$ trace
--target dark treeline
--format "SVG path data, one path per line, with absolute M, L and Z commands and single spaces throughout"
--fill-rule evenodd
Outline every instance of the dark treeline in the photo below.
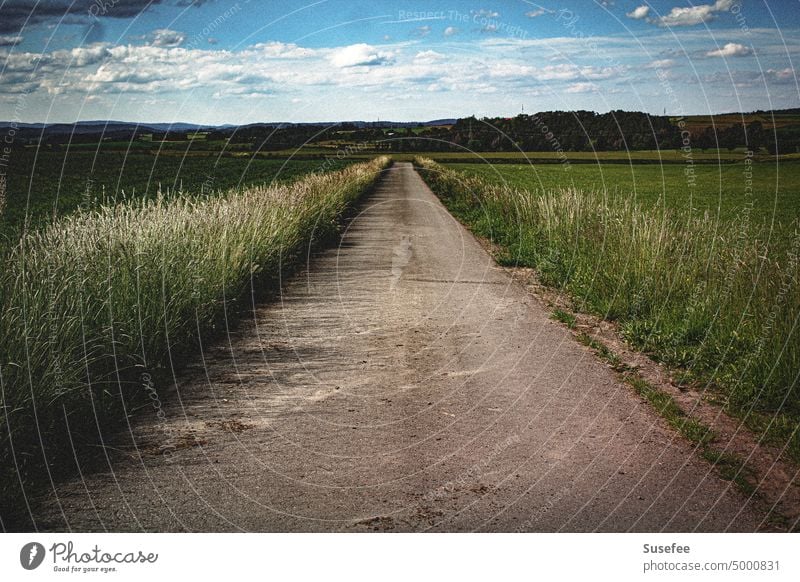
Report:
M 402 124 L 394 125 L 361 122 L 330 124 L 253 124 L 244 126 L 211 128 L 202 132 L 204 138 L 191 145 L 192 149 L 223 149 L 228 145 L 235 150 L 268 151 L 295 149 L 316 145 L 342 149 L 355 145 L 362 149 L 385 151 L 480 151 L 485 152 L 520 151 L 601 151 L 675 149 L 729 149 L 744 148 L 785 154 L 800 151 L 800 110 L 781 111 L 711 117 L 679 117 L 657 116 L 639 112 L 614 111 L 602 114 L 589 111 L 555 111 L 505 118 L 462 118 L 444 125 L 424 124 Z M 40 144 L 59 145 L 105 141 L 148 141 L 154 144 L 189 141 L 198 131 L 157 131 L 142 129 L 116 129 L 102 133 L 68 133 L 21 127 L 16 134 L 17 144 Z
M 392 144 L 391 150 L 400 151 L 432 151 L 462 149 L 477 151 L 593 151 L 676 149 L 687 147 L 702 149 L 714 148 L 727 149 L 746 148 L 757 151 L 763 148 L 773 153 L 791 153 L 800 150 L 800 116 L 794 117 L 795 123 L 768 130 L 760 120 L 702 126 L 691 118 L 677 118 L 619 111 L 600 114 L 588 111 L 564 112 L 556 111 L 506 118 L 460 119 L 452 127 L 433 127 L 413 136 L 408 130 L 400 141 Z

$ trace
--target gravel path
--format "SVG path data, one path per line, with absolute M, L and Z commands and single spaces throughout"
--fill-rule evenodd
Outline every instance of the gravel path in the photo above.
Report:
M 55 530 L 189 531 L 754 531 L 763 519 L 728 482 L 722 480 L 652 410 L 584 347 L 576 343 L 519 284 L 493 262 L 477 241 L 448 214 L 409 163 L 395 163 L 351 223 L 339 246 L 312 259 L 309 268 L 288 282 L 280 300 L 259 307 L 224 340 L 209 347 L 181 376 L 174 395 L 165 399 L 164 421 L 145 413 L 133 429 L 136 445 L 107 471 L 64 484 L 44 504 L 42 526 Z

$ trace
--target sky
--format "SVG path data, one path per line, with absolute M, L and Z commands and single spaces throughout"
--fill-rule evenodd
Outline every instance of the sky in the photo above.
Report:
M 513 116 L 520 112 L 585 109 L 601 112 L 618 109 L 682 115 L 799 107 L 800 7 L 798 0 L 565 0 L 561 1 L 381 0 L 0 0 L 0 120 L 23 122 L 69 122 L 102 119 L 149 122 L 189 122 L 218 125 L 276 121 L 423 120 L 469 116 Z

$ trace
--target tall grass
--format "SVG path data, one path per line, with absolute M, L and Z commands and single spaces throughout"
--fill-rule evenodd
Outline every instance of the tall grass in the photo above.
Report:
M 746 210 L 733 220 L 719 221 L 705 215 L 659 212 L 637 206 L 627 198 L 571 189 L 521 190 L 487 183 L 426 159 L 415 160 L 428 183 L 450 209 L 480 235 L 491 238 L 505 250 L 504 262 L 536 268 L 544 283 L 566 290 L 578 308 L 618 322 L 627 340 L 661 360 L 691 372 L 688 376 L 718 390 L 731 410 L 743 413 L 749 421 L 783 424 L 784 436 L 796 440 L 800 405 L 798 378 L 800 371 L 800 237 L 796 220 L 779 236 L 751 220 Z
M 372 186 L 390 160 L 381 158 L 331 173 L 311 175 L 291 184 L 249 188 L 214 197 L 181 196 L 103 207 L 70 215 L 42 230 L 23 237 L 9 253 L 0 277 L 0 382 L 3 409 L 0 413 L 0 488 L 5 489 L 0 515 L 6 522 L 15 509 L 7 504 L 20 502 L 20 485 L 72 464 L 71 446 L 97 442 L 104 430 L 119 426 L 145 392 L 143 373 L 156 377 L 172 365 L 172 359 L 237 311 L 234 302 L 254 288 L 269 286 L 310 242 L 335 235 L 343 211 Z

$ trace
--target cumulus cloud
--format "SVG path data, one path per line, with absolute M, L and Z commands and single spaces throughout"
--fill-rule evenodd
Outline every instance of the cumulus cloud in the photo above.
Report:
M 641 5 L 634 9 L 633 11 L 626 14 L 627 17 L 633 19 L 638 20 L 646 18 L 650 12 L 650 7 L 646 5 Z
M 182 44 L 186 37 L 184 33 L 169 29 L 155 29 L 146 38 L 146 40 L 150 45 L 160 47 L 176 47 Z
M 138 71 L 134 69 L 127 69 L 107 68 L 101 66 L 96 72 L 88 75 L 84 80 L 90 85 L 116 83 L 127 83 L 141 85 L 165 80 L 167 77 L 162 73 L 159 74 L 154 71 Z
M 706 53 L 706 56 L 713 57 L 742 57 L 750 55 L 753 51 L 748 47 L 738 43 L 727 43 L 722 48 L 710 51 Z
M 456 35 L 458 32 L 458 28 L 452 26 L 448 26 L 448 27 L 444 29 L 443 34 L 446 37 L 450 37 Z
M 734 4 L 734 0 L 718 0 L 713 4 L 704 4 L 686 7 L 675 7 L 667 14 L 663 16 L 648 19 L 649 22 L 662 26 L 691 26 L 708 22 L 715 18 L 715 13 L 729 11 Z
M 220 99 L 230 96 L 268 96 L 314 88 L 337 87 L 379 92 L 389 87 L 402 94 L 430 90 L 478 94 L 492 94 L 505 89 L 536 90 L 537 85 L 566 88 L 569 83 L 597 83 L 625 75 L 626 68 L 576 65 L 568 63 L 542 65 L 526 63 L 487 42 L 480 57 L 472 55 L 450 55 L 431 50 L 412 50 L 400 45 L 390 52 L 386 48 L 363 44 L 334 48 L 308 48 L 289 43 L 269 42 L 234 51 L 162 46 L 152 44 L 117 46 L 103 43 L 42 54 L 5 50 L 6 73 L 0 79 L 0 93 L 12 94 L 21 90 L 61 95 L 144 94 L 157 95 L 166 102 L 174 92 L 199 90 Z M 487 50 L 497 58 L 486 59 Z
M 358 66 L 372 66 L 390 64 L 393 60 L 393 55 L 389 52 L 381 51 L 370 45 L 364 43 L 360 43 L 336 49 L 330 56 L 330 61 L 334 66 L 342 68 Z
M 318 53 L 315 50 L 299 46 L 293 43 L 285 43 L 277 41 L 271 41 L 269 42 L 256 44 L 249 50 L 255 50 L 270 58 L 291 59 L 311 57 Z
M 116 46 L 106 43 L 40 53 L 21 52 L 16 49 L 0 49 L 0 58 L 7 68 L 0 79 L 0 95 L 13 95 L 23 91 L 61 96 L 66 101 L 91 95 L 101 98 L 109 94 L 125 99 L 124 94 L 136 95 L 137 103 L 151 97 L 165 103 L 181 92 L 197 92 L 198 99 L 270 99 L 283 94 L 281 104 L 298 95 L 311 102 L 327 94 L 345 95 L 345 101 L 355 94 L 386 98 L 398 95 L 422 97 L 436 92 L 456 95 L 541 94 L 609 94 L 635 70 L 633 64 L 606 66 L 604 62 L 594 63 L 549 62 L 546 58 L 528 58 L 526 54 L 543 55 L 534 49 L 555 43 L 564 51 L 583 42 L 577 39 L 511 39 L 494 37 L 478 41 L 477 51 L 435 51 L 408 41 L 392 45 L 360 45 L 310 48 L 290 43 L 266 42 L 236 50 L 219 50 L 208 45 L 168 47 L 149 44 Z M 735 77 L 736 86 L 773 84 L 785 87 L 794 80 L 794 72 L 780 61 L 764 63 L 774 69 Z M 682 58 L 660 52 L 653 47 L 660 60 L 640 59 L 651 69 L 667 69 Z M 713 80 L 715 86 L 731 85 L 731 77 L 726 75 Z M 698 40 L 695 45 L 698 56 L 707 54 Z M 92 115 L 102 116 L 98 109 Z M 622 46 L 621 51 L 633 50 Z
M 113 56 L 113 54 L 109 46 L 104 44 L 99 44 L 90 46 L 74 48 L 70 50 L 56 51 L 51 54 L 56 61 L 62 61 L 66 62 L 68 66 L 84 67 L 104 62 Z

